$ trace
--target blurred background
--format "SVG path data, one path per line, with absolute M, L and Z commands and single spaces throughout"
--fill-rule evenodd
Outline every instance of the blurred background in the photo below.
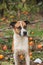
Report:
M 15 21 L 20 20 L 30 20 L 28 21 L 33 22 L 36 24 L 28 25 L 27 31 L 28 30 L 29 41 L 30 51 L 30 58 L 33 60 L 37 58 L 41 58 L 43 62 L 43 0 L 0 0 L 0 60 L 3 60 L 3 58 L 6 60 L 6 58 L 9 60 L 9 58 L 12 59 L 12 50 L 11 49 L 13 37 L 12 27 L 11 29 L 9 23 L 10 25 L 10 22 L 17 20 Z M 11 53 L 11 57 L 10 55 Z M 6 56 L 4 57 L 2 56 Z M 7 56 L 6 55 L 7 53 Z

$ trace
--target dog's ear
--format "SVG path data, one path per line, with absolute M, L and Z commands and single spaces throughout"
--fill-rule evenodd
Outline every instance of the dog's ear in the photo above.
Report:
M 10 25 L 11 26 L 14 28 L 14 27 L 17 22 L 15 21 L 13 22 L 11 22 Z
M 30 24 L 30 21 L 27 20 L 23 22 L 27 23 L 25 24 Z

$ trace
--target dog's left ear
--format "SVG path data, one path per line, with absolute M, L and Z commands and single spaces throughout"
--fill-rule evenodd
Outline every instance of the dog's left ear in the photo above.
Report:
M 23 22 L 27 23 L 25 24 L 30 24 L 30 21 L 27 20 Z
M 15 21 L 16 22 L 11 22 L 10 25 L 11 26 L 14 28 L 14 27 L 17 22 Z

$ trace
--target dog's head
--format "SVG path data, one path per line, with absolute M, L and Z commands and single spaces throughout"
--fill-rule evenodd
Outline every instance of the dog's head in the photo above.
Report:
M 18 22 L 14 21 L 16 22 L 11 22 L 10 24 L 13 28 L 16 34 L 17 34 L 21 36 L 27 36 L 27 24 L 31 24 L 30 23 L 29 21 L 16 21 Z

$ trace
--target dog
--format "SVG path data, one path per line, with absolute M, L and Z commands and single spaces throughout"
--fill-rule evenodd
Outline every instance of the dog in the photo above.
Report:
M 15 63 L 15 65 L 19 65 L 18 64 L 17 60 L 18 62 L 17 55 L 18 50 L 19 51 L 23 51 L 25 54 L 26 65 L 30 65 L 30 61 L 29 52 L 29 46 L 28 42 L 29 43 L 28 38 L 27 34 L 28 35 L 27 31 L 26 27 L 27 29 L 27 24 L 31 24 L 30 23 L 29 21 L 14 21 L 16 22 L 12 22 L 9 24 L 13 27 L 13 31 L 14 33 L 13 38 L 12 49 L 14 54 L 13 55 Z

